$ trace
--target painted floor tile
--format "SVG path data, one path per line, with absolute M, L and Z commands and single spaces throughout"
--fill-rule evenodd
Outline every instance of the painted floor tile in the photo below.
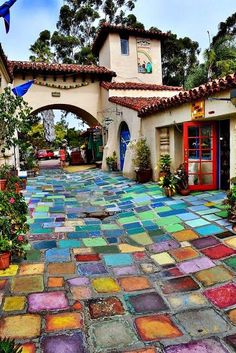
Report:
M 148 316 L 136 318 L 134 322 L 139 336 L 140 336 L 141 340 L 146 341 L 159 341 L 163 339 L 176 338 L 182 336 L 182 333 L 174 323 L 168 315 L 154 315 L 152 316 Z
M 194 279 L 189 276 L 185 276 L 187 277 L 183 277 L 171 279 L 170 280 L 164 281 L 161 284 L 161 288 L 164 294 L 169 294 L 177 292 L 187 292 L 199 289 L 200 288 L 198 284 Z
M 125 312 L 122 302 L 116 297 L 110 297 L 106 298 L 102 298 L 92 299 L 87 302 L 91 318 L 96 319 L 104 317 L 108 317 L 118 315 L 123 315 Z
M 126 295 L 125 298 L 127 306 L 131 313 L 135 315 L 140 314 L 157 313 L 161 311 L 165 311 L 169 309 L 167 305 L 159 294 L 155 292 L 149 292 L 151 293 L 146 293 L 134 295 Z
M 176 240 L 180 241 L 180 242 L 184 241 L 188 241 L 199 238 L 199 237 L 195 231 L 188 229 L 184 230 L 183 230 L 172 234 Z
M 51 310 L 58 310 L 67 309 L 68 307 L 68 301 L 66 297 L 64 292 L 60 291 L 56 291 L 54 292 L 42 293 L 38 293 L 30 294 L 28 298 L 29 310 L 31 312 L 38 312 L 46 310 L 46 311 Z
M 175 262 L 174 258 L 170 256 L 168 252 L 163 252 L 158 254 L 152 255 L 151 254 L 151 259 L 153 259 L 153 261 L 159 265 L 163 266 L 166 265 L 175 264 Z
M 179 309 L 185 310 L 190 308 L 199 307 L 199 309 L 204 306 L 209 305 L 209 304 L 206 298 L 200 293 L 185 293 L 180 295 L 174 294 L 170 294 L 167 298 L 168 301 L 170 305 L 173 309 L 176 309 L 181 310 Z
M 214 237 L 212 236 L 208 236 L 206 237 L 205 237 L 197 239 L 191 241 L 191 243 L 195 248 L 200 249 L 208 248 L 209 247 L 220 244 L 220 241 Z
M 13 278 L 11 288 L 12 293 L 25 293 L 42 292 L 44 289 L 43 276 L 41 275 L 36 275 L 32 276 L 22 276 Z
M 236 253 L 236 250 L 230 248 L 222 244 L 221 244 L 208 248 L 201 250 L 202 253 L 207 256 L 211 259 L 216 260 L 227 257 Z
M 120 290 L 120 288 L 116 281 L 113 278 L 109 277 L 100 277 L 92 280 L 92 284 L 95 291 L 99 293 L 108 293 L 119 292 Z
M 55 314 L 47 315 L 45 318 L 46 326 L 45 328 L 47 332 L 59 331 L 64 330 L 81 329 L 83 326 L 83 322 L 82 317 L 80 313 L 58 313 L 60 314 Z
M 120 285 L 123 289 L 124 291 L 129 292 L 138 291 L 146 289 L 152 288 L 152 287 L 149 281 L 146 277 L 136 276 L 132 276 L 134 277 L 123 277 L 118 279 Z
M 226 308 L 228 307 L 236 304 L 236 285 L 233 283 L 232 283 L 222 286 L 211 289 L 206 290 L 204 291 L 204 295 L 216 306 L 221 309 Z
M 4 338 L 4 337 L 20 339 L 28 339 L 32 338 L 37 337 L 40 335 L 41 329 L 41 319 L 39 315 L 35 315 L 27 314 L 25 315 L 19 315 L 6 317 L 1 319 L 0 326 L 0 337 Z
M 207 257 L 199 257 L 199 258 L 187 261 L 182 263 L 178 263 L 177 266 L 182 272 L 187 274 L 192 273 L 199 272 L 200 270 L 204 270 L 215 266 L 214 262 L 213 262 Z
M 190 335 L 195 338 L 208 335 L 212 335 L 220 333 L 225 333 L 229 329 L 229 325 L 226 320 L 225 320 L 217 313 L 212 309 L 207 308 L 200 310 L 192 310 L 176 314 L 176 318 Z
M 200 227 L 196 227 L 195 230 L 200 236 L 206 236 L 215 234 L 220 233 L 222 232 L 222 228 L 219 227 L 213 224 L 209 225 Z
M 226 282 L 232 280 L 234 276 L 232 272 L 231 272 L 222 265 L 220 265 L 212 268 L 201 271 L 194 274 L 195 278 L 205 286 L 208 287 L 208 286 L 212 286 L 219 283 Z
M 217 340 L 213 338 L 208 338 L 208 339 L 177 345 L 167 347 L 164 351 L 166 353 L 229 353 L 229 351 Z
M 6 311 L 19 311 L 24 309 L 26 304 L 26 297 L 22 296 L 14 296 L 12 297 L 5 297 L 5 300 L 3 306 L 3 310 Z
M 175 261 L 183 261 L 192 259 L 197 257 L 200 255 L 196 250 L 189 246 L 190 247 L 183 247 L 176 249 L 170 250 L 169 253 L 172 256 L 177 260 Z
M 94 339 L 95 343 L 95 351 L 102 351 L 105 349 L 126 349 L 133 344 L 137 343 L 137 338 L 133 330 L 128 322 L 124 320 L 119 319 L 117 320 L 113 319 L 113 320 L 98 322 L 95 324 L 90 326 L 90 333 Z
M 81 332 L 77 332 L 71 335 L 61 334 L 63 335 L 49 336 L 43 337 L 41 341 L 41 348 L 43 353 L 55 353 L 55 347 L 58 352 L 63 353 L 88 353 L 88 352 L 85 345 L 85 340 L 83 335 Z

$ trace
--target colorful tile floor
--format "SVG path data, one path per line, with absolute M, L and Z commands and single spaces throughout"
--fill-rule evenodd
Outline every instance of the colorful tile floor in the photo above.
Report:
M 30 225 L 28 259 L 20 263 L 13 263 L 7 271 L 0 271 L 0 298 L 1 310 L 0 335 L 13 337 L 24 346 L 23 353 L 161 353 L 227 353 L 236 351 L 236 237 L 226 219 L 226 208 L 221 204 L 226 195 L 220 191 L 197 193 L 184 197 L 165 198 L 156 183 L 137 184 L 117 174 L 108 174 L 96 169 L 71 174 L 55 170 L 46 170 L 41 176 L 29 180 L 25 194 L 30 210 L 29 221 Z

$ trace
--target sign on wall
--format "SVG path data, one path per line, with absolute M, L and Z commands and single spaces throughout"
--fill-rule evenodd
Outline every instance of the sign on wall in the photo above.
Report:
M 148 39 L 141 38 L 137 38 L 137 56 L 138 72 L 140 73 L 147 74 L 151 74 L 152 72 L 152 66 L 151 47 L 151 41 Z
M 194 103 L 192 103 L 191 108 L 191 119 L 194 120 L 202 118 L 206 117 L 205 116 L 205 102 L 203 99 L 202 101 L 198 101 Z

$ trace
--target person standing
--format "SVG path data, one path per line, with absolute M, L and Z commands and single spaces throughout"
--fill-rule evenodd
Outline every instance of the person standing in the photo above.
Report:
M 60 164 L 61 168 L 64 168 L 65 167 L 66 157 L 66 151 L 64 147 L 61 147 L 60 151 L 59 149 L 60 160 Z

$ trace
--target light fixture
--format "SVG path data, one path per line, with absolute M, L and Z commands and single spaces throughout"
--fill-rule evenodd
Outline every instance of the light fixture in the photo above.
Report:
M 236 108 L 236 89 L 232 89 L 230 92 L 230 98 L 225 98 L 209 97 L 208 100 L 210 101 L 217 100 L 226 101 L 230 101 Z

